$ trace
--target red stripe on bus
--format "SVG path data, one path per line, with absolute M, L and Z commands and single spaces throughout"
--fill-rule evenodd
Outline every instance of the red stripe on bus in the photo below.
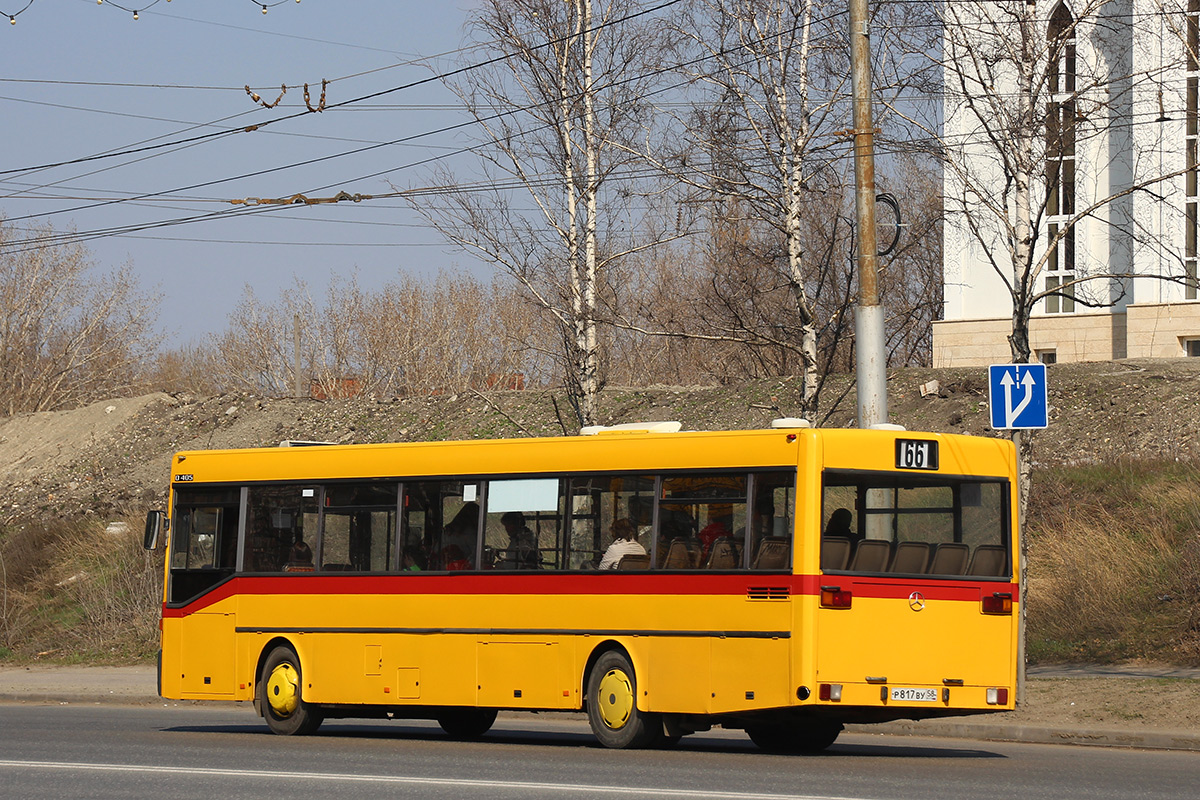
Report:
M 1018 584 L 1014 583 L 971 581 L 957 581 L 953 582 L 923 579 L 908 579 L 852 578 L 825 575 L 821 576 L 820 585 L 825 586 L 837 586 L 844 591 L 850 591 L 855 598 L 908 599 L 913 592 L 918 592 L 927 600 L 977 601 L 984 596 L 990 596 L 995 592 L 1011 594 L 1013 600 L 1018 601 Z
M 425 575 L 332 575 L 244 576 L 234 578 L 182 607 L 163 607 L 164 618 L 182 618 L 236 595 L 489 595 L 518 594 L 555 595 L 718 595 L 745 596 L 754 588 L 785 589 L 789 596 L 818 595 L 822 586 L 837 585 L 862 598 L 907 599 L 915 590 L 929 600 L 978 601 L 981 596 L 996 591 L 1011 593 L 1018 600 L 1016 583 L 950 582 L 919 579 L 852 578 L 848 576 L 756 574 L 717 575 L 653 573 L 607 574 L 570 573 L 561 575 L 520 573 L 503 575 L 472 573 Z

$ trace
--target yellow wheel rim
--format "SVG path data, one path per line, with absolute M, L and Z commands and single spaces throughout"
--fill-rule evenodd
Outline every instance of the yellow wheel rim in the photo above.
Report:
M 272 670 L 267 685 L 267 696 L 268 702 L 272 709 L 278 716 L 285 717 L 290 715 L 296 710 L 299 700 L 299 677 L 297 672 L 291 664 L 281 663 Z
M 620 669 L 612 669 L 603 676 L 599 684 L 598 699 L 601 718 L 607 727 L 614 730 L 622 729 L 629 719 L 635 704 L 633 685 L 626 673 Z

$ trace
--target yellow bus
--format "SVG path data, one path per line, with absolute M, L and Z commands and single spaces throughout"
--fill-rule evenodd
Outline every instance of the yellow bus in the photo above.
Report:
M 585 711 L 597 740 L 611 748 L 664 744 L 715 725 L 744 729 L 761 748 L 783 752 L 822 750 L 835 740 L 843 725 L 1011 710 L 1015 699 L 1018 604 L 1015 452 L 1008 440 L 892 430 L 811 429 L 783 419 L 769 431 L 679 432 L 677 422 L 585 430 L 586 435 L 552 438 L 179 452 L 172 461 L 169 509 L 147 517 L 146 547 L 168 539 L 159 672 L 160 695 L 173 699 L 250 701 L 276 734 L 310 734 L 327 718 L 434 718 L 451 737 L 484 735 L 500 710 Z

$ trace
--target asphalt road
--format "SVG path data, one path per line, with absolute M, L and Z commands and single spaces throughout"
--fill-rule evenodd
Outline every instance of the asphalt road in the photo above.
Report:
M 1200 777 L 1200 753 L 981 742 L 962 740 L 846 734 L 823 756 L 772 756 L 757 751 L 739 731 L 720 731 L 688 737 L 674 749 L 655 751 L 610 751 L 596 746 L 584 722 L 553 717 L 502 718 L 484 742 L 450 742 L 433 723 L 332 721 L 312 737 L 288 738 L 271 735 L 249 709 L 190 706 L 135 707 L 64 705 L 0 705 L 0 798 L 119 798 L 161 796 L 175 800 L 255 798 L 454 798 L 757 798 L 821 798 L 987 800 L 1003 797 L 1104 800 L 1108 798 L 1195 798 Z

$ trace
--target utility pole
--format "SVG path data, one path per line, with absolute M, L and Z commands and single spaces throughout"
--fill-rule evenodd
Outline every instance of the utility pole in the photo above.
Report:
M 858 408 L 858 427 L 863 428 L 888 421 L 886 383 L 886 362 L 884 350 L 884 320 L 877 284 L 878 258 L 875 205 L 874 130 L 872 114 L 868 0 L 850 0 L 850 38 L 852 69 L 854 148 L 855 160 L 857 253 L 857 266 L 859 289 L 858 306 L 855 313 L 856 360 Z

